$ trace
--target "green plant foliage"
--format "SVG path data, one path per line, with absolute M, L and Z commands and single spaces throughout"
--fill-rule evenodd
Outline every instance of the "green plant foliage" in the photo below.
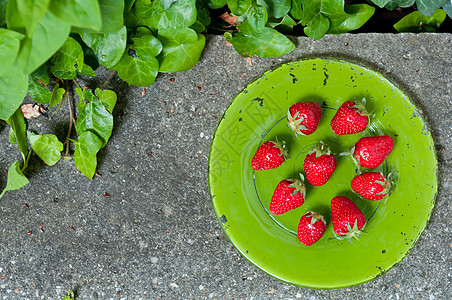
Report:
M 0 28 L 2 28 L 6 27 L 6 6 L 7 0 L 0 0 Z
M 159 29 L 168 28 L 182 28 L 189 27 L 194 24 L 197 18 L 196 0 L 179 0 L 175 1 L 169 0 L 156 0 L 152 2 L 153 8 L 151 15 L 150 22 L 151 28 Z
M 49 89 L 48 89 L 40 83 L 38 79 L 32 75 L 29 76 L 28 87 L 28 94 L 32 100 L 42 104 L 46 104 L 50 102 L 51 98 L 51 93 Z
M 41 19 L 45 14 L 49 6 L 50 0 L 17 0 L 17 8 L 20 16 L 24 24 L 28 36 L 32 36 L 35 30 Z
M 54 134 L 39 135 L 29 131 L 27 133 L 29 143 L 33 150 L 46 164 L 50 166 L 56 164 L 59 160 L 61 156 L 61 151 L 63 151 L 63 145 Z
M 59 104 L 63 99 L 63 97 L 66 91 L 64 88 L 59 88 L 59 84 L 57 83 L 54 87 L 53 92 L 52 90 L 51 98 L 49 106 L 49 110 L 50 109 Z
M 74 39 L 72 37 L 68 37 L 62 47 L 58 51 L 52 58 L 51 61 L 53 64 L 51 68 L 50 67 L 51 71 L 55 77 L 65 80 L 70 80 L 74 79 L 77 75 L 79 70 L 82 70 L 84 65 L 84 54 L 82 48 L 78 42 Z
M 124 20 L 123 16 L 124 8 L 124 0 L 99 0 L 99 4 L 101 16 L 102 23 L 101 32 L 106 33 L 114 32 L 120 30 L 124 25 Z
M 168 28 L 159 30 L 158 37 L 163 46 L 162 52 L 158 57 L 160 64 L 160 72 L 176 72 L 188 70 L 195 66 L 199 60 L 201 53 L 204 48 L 206 39 L 205 39 L 204 35 L 199 34 L 190 28 L 181 28 L 179 29 Z
M 352 5 L 345 6 L 344 10 L 347 15 L 347 18 L 341 22 L 340 21 L 331 22 L 330 29 L 329 27 L 328 33 L 335 34 L 339 34 L 348 32 L 359 28 L 367 22 L 375 12 L 375 7 L 364 4 L 356 4 Z
M 104 90 L 97 88 L 96 87 L 95 94 L 96 96 L 104 106 L 108 112 L 112 113 L 117 101 L 117 97 L 116 93 L 110 90 Z
M 131 38 L 133 44 L 129 45 L 118 63 L 111 68 L 117 71 L 120 78 L 135 86 L 145 86 L 153 84 L 158 73 L 159 69 L 159 64 L 156 56 L 162 51 L 162 44 L 158 39 L 151 35 L 145 35 L 139 38 Z
M 19 163 L 16 159 L 10 166 L 8 170 L 7 180 L 7 184 L 6 186 L 0 195 L 0 198 L 4 196 L 4 194 L 8 191 L 16 190 L 21 188 L 29 183 L 29 181 L 25 176 L 21 170 L 20 167 Z
M 27 134 L 26 124 L 24 118 L 20 109 L 17 109 L 13 115 L 9 118 L 8 122 L 11 127 L 11 129 L 14 134 L 14 140 L 22 154 L 24 159 L 26 158 L 28 153 Z
M 20 41 L 23 39 L 24 35 L 15 31 L 2 28 L 0 28 L 0 76 L 10 68 L 13 64 L 19 52 L 20 46 Z
M 265 0 L 269 8 L 269 10 L 275 18 L 281 18 L 286 15 L 289 11 L 291 7 L 291 0 Z
M 416 0 L 416 6 L 419 12 L 425 16 L 432 16 L 435 11 L 447 3 L 450 0 Z
M 381 8 L 385 7 L 391 0 L 372 0 L 370 1 Z
M 28 86 L 28 76 L 19 70 L 16 70 L 12 67 L 4 71 L 4 74 L 0 75 L 0 118 L 4 120 L 8 120 L 13 113 L 15 112 L 20 105 L 26 95 Z
M 266 27 L 260 32 L 254 32 L 246 22 L 239 26 L 240 32 L 233 35 L 229 32 L 225 33 L 225 37 L 234 47 L 237 52 L 243 56 L 248 57 L 255 55 L 262 57 L 279 57 L 294 50 L 295 46 L 287 37 L 272 28 Z
M 263 6 L 255 4 L 253 4 L 248 11 L 247 15 L 247 19 L 249 23 L 249 25 L 254 31 L 259 32 L 263 30 L 268 20 L 268 16 L 267 9 Z
M 227 4 L 232 13 L 233 14 L 239 16 L 244 15 L 252 4 L 252 0 L 227 0 Z
M 100 12 L 100 8 L 98 0 L 52 0 L 49 7 L 53 14 L 62 21 L 66 23 L 71 26 L 91 29 L 95 31 L 101 30 L 102 20 Z
M 385 6 L 384 7 L 389 10 L 393 10 L 398 7 L 403 8 L 409 7 L 413 5 L 415 2 L 415 0 L 389 0 Z
M 449 0 L 445 5 L 444 3 L 443 9 L 451 19 L 452 17 L 452 0 Z
M 74 141 L 75 146 L 74 159 L 75 166 L 87 177 L 90 179 L 92 179 L 95 173 L 97 165 L 97 153 L 102 147 L 102 142 L 98 136 L 94 133 L 90 131 L 85 131 L 79 136 L 78 141 Z
M 434 12 L 432 16 L 426 16 L 422 15 L 419 11 L 415 11 L 407 15 L 394 25 L 394 28 L 399 32 L 435 32 L 446 18 L 446 14 L 444 10 L 439 9 Z

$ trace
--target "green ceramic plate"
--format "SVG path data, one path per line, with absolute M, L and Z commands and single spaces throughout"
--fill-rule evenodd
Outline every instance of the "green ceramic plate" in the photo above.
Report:
M 432 137 L 418 111 L 405 94 L 381 75 L 364 67 L 346 61 L 326 59 L 308 59 L 286 64 L 267 72 L 246 87 L 233 101 L 225 113 L 217 128 L 211 147 L 209 159 L 209 183 L 213 207 L 219 222 L 226 235 L 241 254 L 258 267 L 272 276 L 289 283 L 310 288 L 329 289 L 353 286 L 373 279 L 384 273 L 406 256 L 418 239 L 430 217 L 434 204 L 437 188 L 437 161 Z M 321 187 L 307 186 L 307 196 L 305 205 L 279 216 L 272 216 L 268 210 L 271 195 L 280 180 L 297 177 L 298 173 L 304 173 L 302 164 L 307 151 L 321 139 L 329 145 L 335 153 L 341 153 L 352 147 L 361 136 L 389 134 L 395 141 L 394 150 L 378 170 L 387 174 L 392 172 L 395 185 L 388 200 L 375 202 L 360 198 L 351 191 L 350 181 L 356 174 L 356 168 L 350 157 L 336 155 L 338 166 L 328 183 Z M 364 213 L 369 222 L 359 241 L 350 242 L 335 240 L 331 222 L 330 201 L 337 194 L 350 197 Z M 330 122 L 338 107 L 346 100 L 357 100 L 367 98 L 367 109 L 375 115 L 368 129 L 362 133 L 344 136 L 335 136 L 330 127 Z M 287 110 L 291 105 L 300 101 L 317 101 L 322 107 L 323 114 L 317 131 L 309 136 L 295 137 L 287 126 L 285 118 Z M 254 172 L 251 167 L 251 160 L 260 143 L 276 138 L 286 141 L 291 159 L 277 169 Z M 325 235 L 314 245 L 307 247 L 299 242 L 296 234 L 299 218 L 309 210 L 314 210 L 324 215 L 328 223 Z

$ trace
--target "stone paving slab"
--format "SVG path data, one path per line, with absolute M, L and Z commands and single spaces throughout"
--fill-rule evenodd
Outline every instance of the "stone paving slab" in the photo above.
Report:
M 221 36 L 209 36 L 206 48 L 198 65 L 191 70 L 174 74 L 161 74 L 154 85 L 147 88 L 130 87 L 113 75 L 108 85 L 119 94 L 112 139 L 99 155 L 99 176 L 90 181 L 75 169 L 72 161 L 66 162 L 62 160 L 52 167 L 45 166 L 35 157 L 26 172 L 31 184 L 20 190 L 8 193 L 0 201 L 0 299 L 61 299 L 69 289 L 75 289 L 79 299 L 384 299 L 449 299 L 452 292 L 452 206 L 451 202 L 452 166 L 452 34 L 344 34 L 339 36 L 327 36 L 317 41 L 303 37 L 295 38 L 297 50 L 281 58 L 252 58 L 252 66 L 227 45 Z M 274 279 L 256 268 L 238 253 L 223 233 L 212 210 L 207 182 L 207 163 L 210 144 L 217 124 L 233 98 L 250 82 L 265 71 L 288 61 L 317 56 L 347 59 L 379 71 L 402 88 L 422 111 L 434 137 L 439 163 L 439 187 L 437 201 L 429 224 L 410 254 L 394 268 L 375 280 L 355 287 L 337 290 L 313 290 L 292 286 Z M 31 121 L 29 127 L 43 133 L 56 132 L 62 141 L 65 137 L 69 120 L 65 104 L 60 112 Z M 0 169 L 4 170 L 20 156 L 18 150 L 8 144 L 8 127 L 0 125 Z M 84 84 L 95 87 L 103 83 L 112 71 L 98 70 L 98 77 Z M 6 175 L 1 171 L 0 186 L 6 185 Z

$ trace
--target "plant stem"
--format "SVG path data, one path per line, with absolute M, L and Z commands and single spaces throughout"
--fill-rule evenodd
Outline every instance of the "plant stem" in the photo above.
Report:
M 75 120 L 72 107 L 72 103 L 69 96 L 69 92 L 67 92 L 66 95 L 66 97 L 68 101 L 69 110 L 70 114 L 70 119 L 68 131 L 66 138 L 65 142 L 64 140 L 64 145 L 66 148 L 66 156 L 69 156 L 69 151 L 70 139 L 69 141 L 71 134 L 73 125 L 75 122 Z M 74 81 L 78 84 L 75 80 Z
M 116 72 L 116 70 L 113 70 L 110 74 L 109 76 L 102 86 L 101 89 L 104 90 L 104 89 L 108 83 L 109 81 L 113 76 Z

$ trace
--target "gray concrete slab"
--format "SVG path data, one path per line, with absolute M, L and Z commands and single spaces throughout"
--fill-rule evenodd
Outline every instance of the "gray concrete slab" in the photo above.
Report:
M 0 299 L 61 299 L 69 289 L 76 289 L 79 299 L 222 299 L 226 298 L 241 299 L 450 299 L 452 268 L 452 140 L 451 136 L 452 94 L 452 34 L 345 34 L 338 36 L 327 36 L 317 41 L 305 37 L 295 38 L 297 50 L 281 58 L 252 58 L 252 66 L 235 52 L 221 36 L 210 36 L 199 64 L 189 71 L 172 74 L 161 74 L 154 85 L 147 88 L 130 87 L 114 76 L 108 85 L 119 94 L 112 139 L 99 155 L 99 174 L 91 182 L 76 170 L 72 161 L 66 162 L 62 160 L 52 167 L 45 166 L 34 157 L 27 172 L 31 184 L 20 190 L 7 193 L 0 203 Z M 310 290 L 289 285 L 270 277 L 253 266 L 235 250 L 218 225 L 210 201 L 207 180 L 207 165 L 210 143 L 217 124 L 232 99 L 251 81 L 266 70 L 289 61 L 312 56 L 340 57 L 373 68 L 404 88 L 422 111 L 434 136 L 440 166 L 438 198 L 430 222 L 411 253 L 394 268 L 379 278 L 356 287 L 337 290 Z M 67 109 L 63 106 L 62 110 L 48 119 L 41 117 L 30 122 L 30 127 L 42 133 L 57 132 L 61 139 L 65 137 L 68 121 Z M 17 149 L 8 145 L 8 128 L 0 126 L 0 169 L 4 170 L 20 155 Z M 99 70 L 99 77 L 86 83 L 93 87 L 105 81 L 111 71 Z M 5 186 L 6 176 L 1 171 L 0 184 Z

